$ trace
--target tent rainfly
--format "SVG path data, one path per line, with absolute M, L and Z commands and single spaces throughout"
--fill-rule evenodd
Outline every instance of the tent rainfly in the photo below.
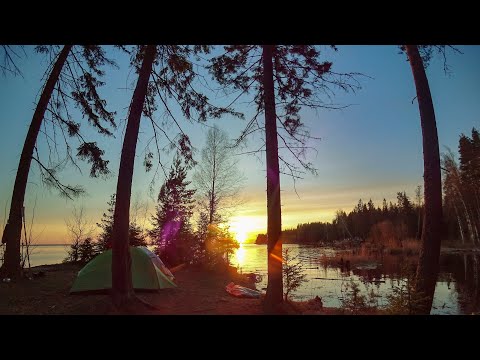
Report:
M 139 290 L 156 290 L 176 287 L 173 275 L 163 263 L 159 257 L 145 247 L 130 247 L 130 251 L 132 262 L 131 266 L 133 285 L 134 289 Z M 70 291 L 71 294 L 75 293 L 94 292 L 104 292 L 112 287 L 111 271 L 112 261 L 112 250 L 110 249 L 95 257 L 80 270 L 75 281 Z

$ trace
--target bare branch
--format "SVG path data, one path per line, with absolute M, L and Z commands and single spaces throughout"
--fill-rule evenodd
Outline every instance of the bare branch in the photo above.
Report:
M 58 189 L 61 195 L 73 201 L 73 197 L 77 197 L 85 193 L 85 191 L 82 187 L 78 186 L 64 185 L 56 178 L 55 174 L 55 170 L 46 168 L 37 157 L 32 156 L 32 159 L 36 161 L 39 166 L 41 170 L 42 178 L 43 182 L 48 186 L 52 186 Z M 46 171 L 47 175 L 44 174 Z

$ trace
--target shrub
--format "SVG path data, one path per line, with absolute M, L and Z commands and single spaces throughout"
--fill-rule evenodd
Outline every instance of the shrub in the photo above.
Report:
M 287 301 L 289 294 L 295 292 L 301 285 L 303 283 L 307 281 L 305 271 L 301 263 L 297 260 L 299 255 L 293 256 L 289 253 L 289 249 L 283 249 L 283 261 L 282 265 L 283 275 L 283 282 L 285 301 Z

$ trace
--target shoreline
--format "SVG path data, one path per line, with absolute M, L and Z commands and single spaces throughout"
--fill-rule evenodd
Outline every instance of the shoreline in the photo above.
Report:
M 230 267 L 228 271 L 220 273 L 189 266 L 184 267 L 174 273 L 177 288 L 163 289 L 157 292 L 134 291 L 136 295 L 142 300 L 154 306 L 156 310 L 139 309 L 121 313 L 113 305 L 109 294 L 80 294 L 70 295 L 69 292 L 77 274 L 84 265 L 68 263 L 32 266 L 31 272 L 37 274 L 33 279 L 23 278 L 15 282 L 0 283 L 0 315 L 40 315 L 44 314 L 67 315 L 122 315 L 126 314 L 161 315 L 264 315 L 262 304 L 264 291 L 260 299 L 233 297 L 225 289 L 230 282 L 256 290 L 254 281 L 246 274 L 239 274 L 236 268 Z M 286 301 L 278 308 L 278 313 L 284 315 L 353 315 L 349 310 L 338 307 L 324 307 L 319 297 L 304 301 Z M 361 315 L 387 315 L 387 310 L 380 307 L 359 309 L 356 314 Z
M 23 278 L 15 282 L 0 283 L 0 314 L 7 315 L 57 314 L 62 315 L 110 315 L 133 314 L 119 311 L 112 306 L 109 293 L 92 295 L 80 294 L 70 295 L 69 291 L 78 272 L 83 266 L 79 264 L 56 264 L 35 266 L 30 269 L 32 273 L 43 273 L 41 277 L 36 277 L 32 279 Z M 140 310 L 134 314 L 163 315 L 186 315 L 197 314 L 216 315 L 263 315 L 262 299 L 238 298 L 226 293 L 225 286 L 231 282 L 243 286 L 255 289 L 255 284 L 247 274 L 239 274 L 233 267 L 224 273 L 212 272 L 193 267 L 185 267 L 175 273 L 177 288 L 163 289 L 157 292 L 149 292 L 135 291 L 136 295 L 141 299 L 155 306 L 158 310 Z M 287 301 L 279 309 L 279 314 L 292 315 L 308 314 L 325 315 L 342 314 L 342 310 L 337 308 L 323 308 L 318 301 L 312 300 L 303 302 Z

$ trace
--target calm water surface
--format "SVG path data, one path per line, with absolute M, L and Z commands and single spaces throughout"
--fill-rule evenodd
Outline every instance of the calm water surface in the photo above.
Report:
M 342 291 L 350 280 L 357 282 L 364 294 L 372 288 L 380 295 L 379 304 L 386 304 L 386 295 L 390 293 L 394 282 L 401 281 L 398 274 L 402 261 L 401 257 L 390 257 L 388 262 L 379 263 L 375 266 L 352 268 L 347 271 L 337 266 L 324 267 L 320 261 L 322 256 L 332 256 L 336 255 L 336 250 L 330 248 L 291 244 L 286 244 L 282 246 L 288 249 L 293 256 L 298 255 L 304 265 L 308 282 L 304 283 L 291 297 L 297 300 L 305 300 L 313 298 L 318 295 L 322 298 L 324 306 L 331 307 L 337 307 L 341 305 Z M 469 314 L 480 311 L 480 253 L 463 254 L 442 254 L 440 264 L 440 272 L 435 293 L 432 314 Z M 232 264 L 244 273 L 254 273 L 262 275 L 262 281 L 256 285 L 258 289 L 266 290 L 267 282 L 267 245 L 243 244 L 231 258 Z M 31 258 L 32 266 L 60 263 L 66 255 L 67 246 L 61 245 L 35 246 Z
M 307 300 L 319 295 L 325 307 L 339 307 L 341 303 L 342 291 L 351 280 L 359 284 L 361 291 L 365 294 L 372 288 L 380 296 L 379 305 L 386 305 L 386 297 L 392 290 L 392 285 L 399 282 L 399 273 L 403 259 L 398 256 L 390 256 L 387 261 L 378 261 L 376 265 L 353 267 L 347 271 L 339 266 L 324 266 L 319 260 L 324 256 L 332 256 L 336 255 L 336 250 L 330 248 L 291 244 L 284 244 L 283 247 L 288 249 L 292 256 L 298 255 L 304 265 L 308 282 L 304 283 L 291 297 L 297 300 Z M 431 314 L 469 314 L 480 311 L 480 254 L 442 254 L 440 264 L 440 272 L 436 288 Z M 256 285 L 258 289 L 266 290 L 267 282 L 267 245 L 243 244 L 231 258 L 232 264 L 245 273 L 251 272 L 262 275 L 262 281 Z
M 67 256 L 67 250 L 69 249 L 69 245 L 34 245 L 30 251 L 30 260 L 31 266 L 48 265 L 61 263 L 63 259 Z

